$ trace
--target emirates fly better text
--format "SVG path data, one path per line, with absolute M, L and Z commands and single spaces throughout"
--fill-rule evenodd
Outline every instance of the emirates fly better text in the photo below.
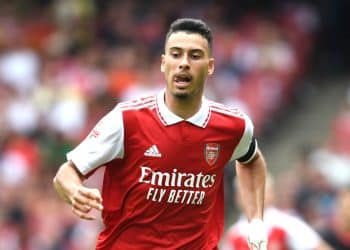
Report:
M 155 202 L 162 202 L 184 204 L 200 205 L 202 204 L 206 194 L 205 189 L 212 187 L 215 183 L 216 174 L 204 174 L 201 172 L 196 174 L 179 172 L 177 169 L 173 169 L 172 172 L 167 172 L 155 171 L 151 168 L 146 166 L 140 166 L 141 173 L 139 183 L 151 184 L 146 194 L 146 199 Z

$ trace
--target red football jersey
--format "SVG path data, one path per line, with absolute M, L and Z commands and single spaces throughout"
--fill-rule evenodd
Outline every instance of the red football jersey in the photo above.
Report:
M 201 109 L 191 118 L 184 120 L 171 112 L 164 103 L 164 91 L 158 95 L 119 104 L 97 124 L 88 137 L 76 148 L 67 155 L 68 159 L 72 160 L 83 174 L 87 174 L 102 165 L 106 165 L 102 191 L 104 209 L 102 215 L 105 227 L 98 237 L 97 249 L 216 249 L 223 230 L 224 214 L 223 170 L 228 161 L 243 157 L 248 151 L 253 135 L 253 125 L 248 117 L 236 110 L 203 98 Z

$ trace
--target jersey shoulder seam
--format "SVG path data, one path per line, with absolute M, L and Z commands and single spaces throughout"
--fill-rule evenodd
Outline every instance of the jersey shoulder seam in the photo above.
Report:
M 244 119 L 244 116 L 242 112 L 237 108 L 233 108 L 226 106 L 226 105 L 211 101 L 209 103 L 209 107 L 212 112 L 214 112 L 227 115 L 233 117 Z
M 151 108 L 155 107 L 156 103 L 156 97 L 154 96 L 148 96 L 150 97 L 145 97 L 128 101 L 122 102 L 118 104 L 119 108 L 124 111 L 127 110 L 136 110 L 146 108 Z

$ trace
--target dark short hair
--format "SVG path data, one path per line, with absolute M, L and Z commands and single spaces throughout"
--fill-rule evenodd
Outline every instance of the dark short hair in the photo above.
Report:
M 198 34 L 200 35 L 207 40 L 210 51 L 212 50 L 212 39 L 213 41 L 211 29 L 209 27 L 205 22 L 199 19 L 187 18 L 180 18 L 171 23 L 170 27 L 167 33 L 165 42 L 167 42 L 171 34 L 178 32 L 182 32 Z

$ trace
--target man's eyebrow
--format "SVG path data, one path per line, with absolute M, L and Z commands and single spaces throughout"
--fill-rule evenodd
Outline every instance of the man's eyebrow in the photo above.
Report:
M 194 52 L 204 53 L 205 52 L 201 49 L 193 48 L 195 49 L 189 49 L 189 51 Z M 169 48 L 170 52 L 172 50 L 184 50 L 184 48 L 178 47 L 171 47 Z
M 169 50 L 182 50 L 182 48 L 180 47 L 170 47 Z
M 192 49 L 189 51 L 193 52 L 198 53 L 204 53 L 204 50 L 200 49 Z

